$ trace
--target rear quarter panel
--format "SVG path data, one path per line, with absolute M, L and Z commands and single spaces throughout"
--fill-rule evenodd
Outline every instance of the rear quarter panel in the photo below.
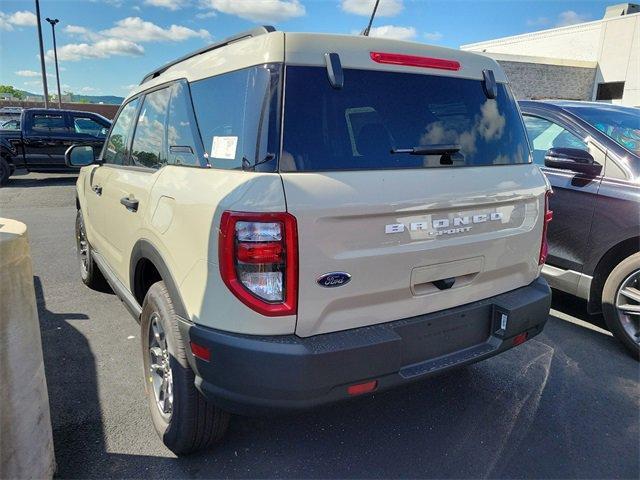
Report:
M 220 219 L 225 210 L 252 212 L 285 212 L 286 206 L 281 178 L 278 174 L 170 166 L 166 166 L 154 185 L 149 201 L 149 209 L 141 230 L 136 236 L 150 241 L 161 254 L 179 289 L 190 320 L 200 325 L 238 333 L 257 334 L 289 334 L 295 332 L 295 315 L 279 317 L 264 317 L 242 304 L 228 289 L 221 279 L 218 262 L 218 242 Z

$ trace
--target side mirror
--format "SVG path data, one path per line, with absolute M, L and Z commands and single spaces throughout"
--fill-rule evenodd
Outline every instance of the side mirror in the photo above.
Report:
M 602 165 L 596 163 L 592 155 L 585 150 L 572 148 L 550 148 L 545 155 L 545 166 L 560 169 L 569 170 L 592 176 L 596 176 L 600 174 L 602 169 Z
M 65 153 L 65 162 L 68 167 L 81 167 L 96 163 L 95 155 L 93 147 L 89 145 L 71 145 Z

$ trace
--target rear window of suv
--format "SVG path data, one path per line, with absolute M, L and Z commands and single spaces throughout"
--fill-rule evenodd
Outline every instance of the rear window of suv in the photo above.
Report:
M 279 166 L 281 171 L 307 171 L 364 170 L 499 165 L 528 163 L 530 155 L 524 127 L 510 90 L 503 84 L 498 84 L 497 99 L 487 99 L 481 81 L 430 75 L 344 69 L 344 88 L 335 90 L 328 82 L 326 69 L 318 67 L 287 66 L 286 79 L 282 153 Z M 403 153 L 391 153 L 391 149 L 410 149 L 415 147 L 445 144 L 459 146 L 458 152 L 441 155 L 415 155 Z

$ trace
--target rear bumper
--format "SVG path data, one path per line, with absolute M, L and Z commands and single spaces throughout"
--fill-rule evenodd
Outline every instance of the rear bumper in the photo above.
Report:
M 305 338 L 293 335 L 279 336 L 254 336 L 234 334 L 181 322 L 183 337 L 210 350 L 212 359 L 208 362 L 192 357 L 191 364 L 196 374 L 196 387 L 215 404 L 231 412 L 251 415 L 283 410 L 306 409 L 348 398 L 347 386 L 377 379 L 376 392 L 458 366 L 483 360 L 513 347 L 516 336 L 526 332 L 529 339 L 541 332 L 547 320 L 550 307 L 551 293 L 545 279 L 539 278 L 529 285 L 488 299 L 443 311 L 382 324 Z M 506 329 L 501 329 L 504 314 L 507 318 Z

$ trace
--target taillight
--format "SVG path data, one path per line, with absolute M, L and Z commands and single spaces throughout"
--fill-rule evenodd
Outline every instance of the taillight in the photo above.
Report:
M 370 52 L 370 58 L 377 63 L 399 65 L 448 70 L 453 71 L 459 71 L 461 66 L 458 61 L 438 58 L 401 54 L 377 52 Z
M 548 225 L 553 217 L 553 213 L 550 209 L 549 204 L 550 197 L 554 192 L 551 190 L 547 190 L 545 194 L 545 204 L 544 219 L 540 252 L 539 257 L 539 265 L 543 265 L 546 261 L 548 254 L 548 244 L 547 237 Z
M 267 316 L 294 315 L 297 308 L 297 284 L 298 270 L 297 247 L 297 227 L 295 217 L 287 213 L 251 213 L 226 211 L 222 214 L 219 238 L 219 262 L 222 279 L 234 295 L 245 304 L 257 312 Z

